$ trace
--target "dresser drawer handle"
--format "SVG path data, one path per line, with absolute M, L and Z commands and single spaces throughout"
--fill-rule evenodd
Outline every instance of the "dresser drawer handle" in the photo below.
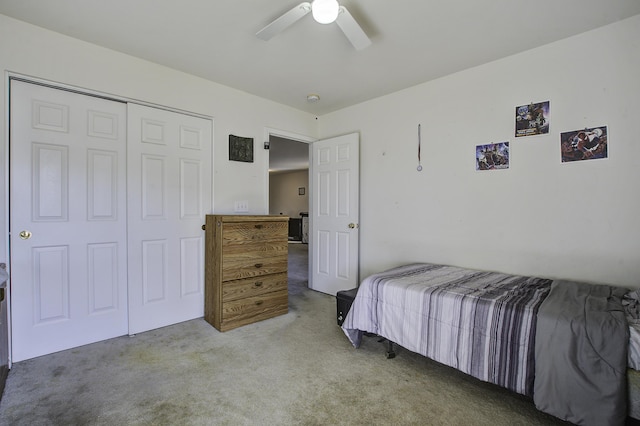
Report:
M 263 225 L 261 224 L 256 224 L 255 227 L 257 229 L 262 229 L 263 227 Z
M 262 263 L 258 263 L 256 264 L 255 265 L 256 268 L 260 268 L 264 265 Z
M 261 287 L 263 284 L 263 282 L 256 282 L 254 283 L 255 287 Z
M 263 304 L 263 301 L 261 300 L 259 300 L 254 303 L 256 304 L 254 305 L 259 306 Z

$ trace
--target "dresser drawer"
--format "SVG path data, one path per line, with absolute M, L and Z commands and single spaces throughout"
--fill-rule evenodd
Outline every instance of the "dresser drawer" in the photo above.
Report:
M 240 259 L 244 259 L 250 262 L 252 259 L 267 257 L 271 257 L 288 254 L 288 241 L 282 238 L 278 241 L 269 240 L 265 241 L 245 242 L 241 244 L 237 242 L 232 244 L 225 244 L 222 249 L 225 263 L 230 260 L 235 261 Z
M 266 222 L 236 223 L 226 223 L 222 235 L 223 245 L 241 245 L 252 244 L 263 241 L 282 241 L 284 236 L 284 241 L 287 241 L 288 229 L 288 221 Z
M 287 290 L 287 286 L 288 282 L 287 273 L 283 273 L 275 274 L 252 278 L 225 282 L 222 288 L 222 299 L 223 303 L 243 298 L 250 297 L 259 296 L 266 293 L 282 290 Z
M 224 331 L 244 325 L 276 316 L 288 313 L 288 294 L 286 289 L 257 296 L 240 299 L 224 303 L 222 309 L 222 321 L 220 330 Z
M 222 281 L 226 281 L 242 279 L 277 273 L 286 272 L 288 264 L 288 257 L 286 253 L 272 257 L 260 257 L 253 259 L 245 259 L 244 257 L 236 258 L 232 256 L 225 258 L 224 265 L 222 272 Z

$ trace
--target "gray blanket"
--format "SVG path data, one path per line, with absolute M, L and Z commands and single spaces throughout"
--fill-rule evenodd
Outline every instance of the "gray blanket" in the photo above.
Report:
M 549 295 L 541 305 L 538 314 L 535 347 L 535 371 L 534 402 L 538 409 L 570 422 L 581 425 L 624 425 L 627 414 L 627 385 L 626 380 L 628 327 L 621 301 L 627 289 L 601 285 L 592 285 L 567 281 L 554 281 Z

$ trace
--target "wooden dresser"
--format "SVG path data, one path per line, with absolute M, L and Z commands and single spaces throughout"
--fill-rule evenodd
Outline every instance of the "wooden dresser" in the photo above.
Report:
M 288 309 L 287 269 L 288 261 L 288 216 L 207 215 L 205 226 L 206 239 L 205 268 L 205 320 L 219 330 L 224 331 L 287 313 Z

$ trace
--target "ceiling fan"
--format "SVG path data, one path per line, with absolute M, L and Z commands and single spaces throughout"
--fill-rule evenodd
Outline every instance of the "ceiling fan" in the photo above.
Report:
M 314 0 L 311 2 L 303 2 L 291 9 L 256 33 L 257 37 L 266 41 L 270 39 L 293 24 L 306 15 L 311 12 L 316 21 L 323 24 L 329 24 L 335 21 L 348 39 L 357 50 L 362 50 L 371 44 L 371 41 L 353 17 L 345 7 L 340 5 L 337 0 Z

